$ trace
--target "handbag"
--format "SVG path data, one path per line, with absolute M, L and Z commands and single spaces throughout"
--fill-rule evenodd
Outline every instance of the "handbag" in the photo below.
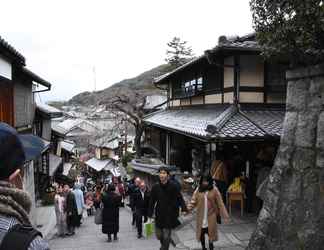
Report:
M 153 235 L 155 226 L 154 227 L 154 222 L 145 222 L 147 223 L 143 223 L 143 231 L 144 237 L 148 238 Z
M 94 220 L 95 224 L 98 225 L 102 224 L 103 219 L 102 216 L 103 208 L 101 204 L 100 207 L 96 210 Z

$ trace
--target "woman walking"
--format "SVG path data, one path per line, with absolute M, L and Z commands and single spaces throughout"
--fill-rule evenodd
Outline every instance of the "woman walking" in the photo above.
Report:
M 65 210 L 64 206 L 65 202 L 65 198 L 63 194 L 63 188 L 62 186 L 58 186 L 56 189 L 56 193 L 54 198 L 54 202 L 56 217 L 57 225 L 57 235 L 60 237 L 64 237 L 66 232 L 66 215 L 64 211 Z
M 229 216 L 224 205 L 221 194 L 216 187 L 213 187 L 213 181 L 210 175 L 205 175 L 201 177 L 198 189 L 194 192 L 193 196 L 189 205 L 189 209 L 197 208 L 196 227 L 196 234 L 197 240 L 201 242 L 202 248 L 203 250 L 207 250 L 205 243 L 205 234 L 207 234 L 209 239 L 209 249 L 213 250 L 214 248 L 213 242 L 218 240 L 217 223 L 217 215 L 221 215 L 225 223 L 228 223 Z
M 121 196 L 116 194 L 115 192 L 115 188 L 114 184 L 109 184 L 107 188 L 102 195 L 103 210 L 102 217 L 103 215 L 102 230 L 103 233 L 108 235 L 108 242 L 112 242 L 112 235 L 114 236 L 114 240 L 117 240 L 117 234 L 119 231 L 119 208 L 121 201 Z

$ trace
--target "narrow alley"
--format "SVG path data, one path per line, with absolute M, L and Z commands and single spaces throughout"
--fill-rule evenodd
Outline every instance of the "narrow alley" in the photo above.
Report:
M 137 233 L 135 228 L 131 224 L 131 213 L 127 209 L 123 208 L 120 211 L 120 231 L 118 235 L 119 241 L 107 242 L 107 236 L 101 233 L 101 226 L 94 224 L 94 218 L 93 216 L 86 218 L 80 228 L 77 230 L 75 235 L 70 237 L 60 238 L 54 237 L 50 242 L 50 250 L 102 250 L 106 249 L 131 250 L 152 250 L 159 249 L 159 243 L 156 239 L 154 235 L 148 239 L 144 238 L 140 239 L 137 239 Z M 171 245 L 170 250 L 175 250 Z

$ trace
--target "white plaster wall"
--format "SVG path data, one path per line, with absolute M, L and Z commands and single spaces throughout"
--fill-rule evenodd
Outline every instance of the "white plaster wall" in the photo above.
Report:
M 12 67 L 11 63 L 2 57 L 0 55 L 0 75 L 8 79 L 12 80 Z
M 240 103 L 263 103 L 264 101 L 264 94 L 260 92 L 240 92 Z
M 233 103 L 233 92 L 227 92 L 229 93 L 224 93 L 224 103 Z
M 264 85 L 264 63 L 261 57 L 256 55 L 241 55 L 240 58 L 240 86 L 261 87 L 265 86 Z
M 222 101 L 222 94 L 213 94 L 211 95 L 206 95 L 205 98 L 205 104 L 221 103 Z
M 234 85 L 234 68 L 232 67 L 224 67 L 224 88 L 231 87 L 235 86 Z M 234 65 L 234 57 L 228 57 L 224 59 L 224 64 L 227 65 Z

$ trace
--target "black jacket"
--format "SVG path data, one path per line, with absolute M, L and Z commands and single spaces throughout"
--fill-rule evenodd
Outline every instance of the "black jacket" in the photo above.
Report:
M 102 227 L 102 231 L 104 234 L 108 234 L 117 233 L 119 230 L 119 208 L 121 201 L 121 196 L 113 192 L 105 192 L 102 196 L 103 210 L 102 214 L 103 220 Z
M 144 192 L 144 200 L 143 198 L 140 189 L 137 189 L 135 193 L 133 194 L 134 200 L 133 199 L 134 208 L 136 213 L 143 216 L 147 216 L 149 203 L 150 197 L 150 193 L 147 191 Z
M 187 211 L 187 209 L 183 199 L 180 197 L 182 196 L 179 190 L 175 184 L 169 181 L 165 184 L 161 184 L 160 182 L 154 185 L 151 191 L 150 203 L 149 204 L 148 217 L 152 217 L 155 206 L 155 223 L 158 228 L 167 228 L 171 229 L 174 228 L 180 224 L 177 218 L 178 216 L 178 208 L 179 210 L 178 202 L 181 201 L 181 206 L 183 211 Z

